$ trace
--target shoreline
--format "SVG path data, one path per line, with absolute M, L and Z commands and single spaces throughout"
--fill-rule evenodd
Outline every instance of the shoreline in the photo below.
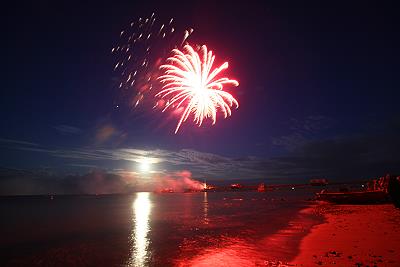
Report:
M 307 207 L 299 210 L 297 214 L 292 220 L 288 221 L 287 226 L 283 228 L 274 234 L 266 237 L 261 240 L 260 244 L 269 251 L 266 254 L 265 261 L 264 263 L 268 266 L 290 266 L 289 262 L 300 253 L 300 245 L 303 239 L 309 235 L 313 228 L 324 223 L 324 217 L 315 212 L 319 205 L 314 203 L 309 203 Z
M 323 223 L 314 225 L 309 233 L 300 241 L 299 252 L 296 257 L 290 261 L 290 266 L 400 266 L 400 210 L 395 208 L 392 204 L 368 205 L 339 205 L 320 203 L 315 208 L 314 212 L 322 215 L 325 219 Z
M 260 266 L 283 267 L 293 266 L 289 262 L 299 254 L 301 242 L 310 232 L 314 227 L 324 223 L 324 217 L 316 213 L 318 206 L 315 202 L 309 202 L 307 201 L 303 208 L 299 209 L 291 219 L 284 223 L 285 225 L 273 233 L 260 238 L 251 240 L 242 238 L 228 237 L 216 246 L 208 247 L 200 253 L 187 257 L 180 258 L 175 261 L 173 265 L 182 267 L 193 266 L 201 267 L 210 266 Z

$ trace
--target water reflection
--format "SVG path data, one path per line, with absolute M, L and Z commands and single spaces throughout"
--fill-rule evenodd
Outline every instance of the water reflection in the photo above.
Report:
M 208 224 L 209 223 L 208 214 L 208 208 L 209 210 L 208 201 L 208 197 L 207 192 L 204 192 L 203 199 L 203 220 L 205 224 Z
M 150 229 L 149 224 L 149 219 L 151 211 L 150 193 L 146 192 L 137 193 L 137 196 L 133 204 L 133 210 L 134 218 L 133 216 L 134 229 L 131 234 L 131 238 L 132 246 L 129 260 L 128 261 L 127 266 L 142 266 L 146 265 L 147 260 L 149 257 L 148 246 L 149 248 L 149 242 L 148 233 Z

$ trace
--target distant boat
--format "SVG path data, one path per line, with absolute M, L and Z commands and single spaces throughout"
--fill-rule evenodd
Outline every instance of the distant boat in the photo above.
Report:
M 316 194 L 318 200 L 326 201 L 339 204 L 362 204 L 381 203 L 385 203 L 390 202 L 389 195 L 384 191 L 371 191 L 349 192 L 324 192 L 324 190 L 320 193 Z
M 243 189 L 243 185 L 238 183 L 234 183 L 236 184 L 231 184 L 230 186 L 232 190 L 238 190 Z
M 259 192 L 265 192 L 266 190 L 265 185 L 266 184 L 262 183 L 258 185 L 257 190 Z

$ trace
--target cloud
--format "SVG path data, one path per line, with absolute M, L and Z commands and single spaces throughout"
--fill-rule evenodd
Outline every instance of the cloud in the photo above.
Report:
M 329 118 L 325 116 L 319 115 L 310 115 L 305 118 L 301 120 L 300 119 L 292 118 L 290 120 L 290 129 L 298 133 L 309 134 L 317 133 L 323 130 L 330 128 L 332 125 L 332 119 Z
M 322 140 L 313 136 L 327 127 L 328 124 L 320 123 L 326 118 L 317 116 L 308 118 L 302 122 L 294 123 L 293 129 L 298 129 L 294 134 L 273 140 L 274 144 L 284 147 L 286 151 L 283 155 L 267 158 L 247 156 L 241 157 L 229 157 L 216 154 L 189 149 L 172 150 L 166 149 L 146 149 L 130 147 L 114 148 L 85 147 L 68 149 L 44 147 L 30 142 L 12 140 L 5 142 L 10 146 L 14 145 L 14 149 L 43 153 L 53 157 L 66 159 L 65 165 L 72 164 L 76 167 L 82 167 L 83 170 L 94 169 L 98 166 L 106 166 L 110 169 L 118 168 L 129 171 L 131 166 L 130 162 L 139 163 L 145 159 L 154 165 L 154 170 L 166 175 L 183 170 L 189 170 L 194 177 L 201 180 L 228 180 L 239 179 L 246 180 L 263 179 L 271 183 L 306 182 L 313 177 L 325 177 L 329 179 L 350 179 L 354 180 L 382 175 L 386 172 L 396 173 L 400 171 L 400 162 L 398 155 L 400 148 L 400 142 L 395 131 L 391 130 L 381 134 L 362 134 L 344 137 L 327 137 Z
M 311 141 L 300 147 L 286 156 L 275 158 L 279 162 L 296 167 L 300 170 L 304 170 L 303 173 L 299 172 L 299 176 L 308 174 L 309 175 L 313 174 L 330 178 L 341 179 L 358 179 L 374 177 L 387 173 L 398 173 L 400 170 L 400 159 L 397 152 L 400 151 L 400 142 L 396 135 L 384 134 L 386 135 L 361 135 L 343 138 L 334 138 L 325 140 Z
M 286 150 L 291 151 L 292 151 L 299 147 L 303 145 L 307 142 L 307 140 L 302 134 L 298 133 L 293 133 L 293 134 L 282 136 L 278 138 L 273 138 L 271 143 L 277 146 L 281 146 L 285 148 Z
M 97 142 L 102 143 L 106 141 L 114 135 L 117 131 L 112 125 L 105 125 L 103 126 L 97 130 L 95 138 L 96 138 Z
M 211 179 L 222 179 L 229 178 L 233 179 L 246 178 L 262 178 L 264 169 L 259 167 L 264 160 L 255 158 L 248 157 L 239 159 L 231 158 L 211 153 L 202 152 L 190 149 L 173 150 L 157 149 L 119 148 L 118 149 L 102 148 L 90 148 L 64 149 L 54 149 L 43 147 L 18 146 L 14 149 L 43 153 L 50 156 L 74 160 L 73 162 L 67 164 L 81 165 L 83 164 L 85 168 L 92 165 L 103 166 L 107 161 L 115 163 L 127 162 L 133 162 L 140 163 L 145 159 L 153 164 L 156 164 L 169 171 L 189 170 L 193 172 L 197 177 Z
M 36 143 L 29 142 L 21 140 L 9 139 L 4 138 L 0 138 L 0 143 L 14 145 L 18 145 L 31 146 L 29 147 L 34 146 L 38 146 L 38 144 Z
M 94 136 L 93 141 L 94 139 L 94 145 L 99 146 L 107 144 L 109 145 L 118 146 L 122 144 L 126 139 L 128 135 L 127 133 L 119 129 L 115 126 L 114 126 L 107 118 L 100 122 L 99 122 L 95 129 Z
M 120 171 L 115 173 L 102 170 L 94 170 L 84 174 L 62 175 L 44 170 L 21 170 L 0 168 L 0 195 L 36 195 L 59 194 L 113 194 L 130 193 L 138 191 L 160 191 L 164 189 L 169 189 L 175 192 L 183 192 L 188 189 L 192 189 L 199 190 L 203 189 L 203 183 L 194 179 L 190 171 L 181 171 L 166 173 L 157 173 L 151 177 L 144 177 L 134 172 Z
M 240 178 L 238 174 L 245 175 L 249 178 L 260 177 L 261 174 L 254 167 L 255 163 L 259 160 L 255 158 L 248 158 L 239 160 L 210 153 L 201 152 L 189 149 L 183 149 L 178 151 L 158 149 L 149 150 L 128 148 L 118 149 L 88 149 L 62 150 L 49 151 L 53 156 L 60 157 L 94 161 L 99 160 L 142 162 L 144 158 L 148 159 L 154 164 L 161 164 L 173 170 L 189 169 L 198 175 L 203 177 L 220 178 L 225 178 L 230 175 L 233 178 Z
M 91 169 L 98 169 L 99 167 L 98 165 L 90 164 L 73 163 L 72 163 L 68 164 L 66 164 L 67 166 L 78 167 L 86 168 Z
M 128 179 L 120 175 L 99 170 L 92 171 L 88 173 L 80 175 L 58 175 L 54 173 L 41 170 L 28 170 L 6 169 L 0 169 L 0 195 L 29 195 L 64 194 L 103 194 L 128 193 L 136 191 L 135 182 L 136 182 L 135 177 Z
M 325 130 L 330 128 L 332 124 L 332 120 L 324 116 L 320 115 L 311 115 L 303 119 L 291 118 L 289 124 L 289 128 L 292 132 L 289 134 L 278 137 L 272 138 L 272 144 L 278 146 L 282 147 L 288 151 L 293 151 L 300 147 L 304 146 L 308 141 L 316 139 L 316 135 Z
M 400 159 L 397 152 L 400 151 L 400 139 L 398 138 L 400 131 L 398 120 L 391 121 L 387 124 L 379 125 L 379 130 L 375 132 L 354 134 L 343 137 L 327 137 L 323 139 L 318 135 L 322 132 L 330 128 L 333 122 L 329 118 L 322 116 L 310 116 L 303 120 L 293 120 L 291 123 L 293 132 L 288 135 L 273 139 L 273 143 L 279 146 L 283 146 L 287 151 L 286 155 L 271 159 L 282 166 L 286 166 L 287 170 L 298 177 L 313 176 L 320 176 L 340 180 L 354 180 L 379 176 L 388 173 L 400 173 Z
M 53 127 L 59 132 L 63 134 L 74 135 L 82 133 L 82 130 L 76 127 L 67 125 L 58 125 Z

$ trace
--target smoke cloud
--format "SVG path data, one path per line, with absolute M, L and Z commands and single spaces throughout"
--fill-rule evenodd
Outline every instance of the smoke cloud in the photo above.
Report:
M 81 174 L 62 176 L 46 171 L 40 170 L 35 171 L 4 169 L 0 169 L 0 195 L 36 195 L 59 194 L 123 194 L 141 191 L 160 192 L 164 190 L 176 192 L 183 192 L 187 190 L 199 190 L 203 189 L 203 183 L 194 180 L 190 171 L 182 171 L 160 174 L 160 173 L 145 177 L 133 172 L 128 172 L 112 173 L 100 170 L 94 170 L 86 174 Z
M 181 171 L 168 174 L 161 175 L 153 177 L 154 185 L 154 191 L 159 192 L 163 190 L 170 190 L 174 192 L 183 192 L 186 190 L 201 190 L 205 187 L 203 183 L 193 179 L 191 171 Z

